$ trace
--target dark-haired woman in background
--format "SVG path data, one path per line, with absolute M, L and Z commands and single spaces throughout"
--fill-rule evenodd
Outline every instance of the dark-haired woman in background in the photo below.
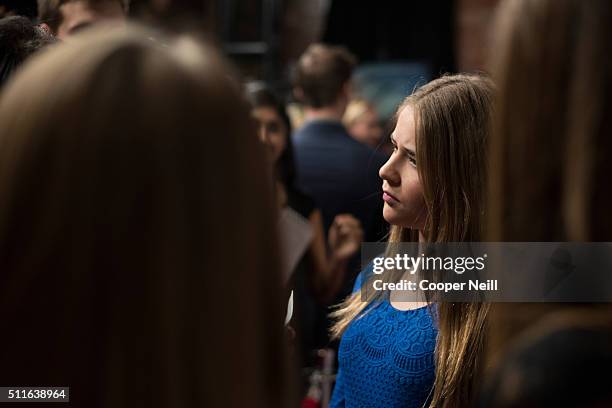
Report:
M 291 129 L 289 118 L 284 107 L 275 94 L 268 88 L 260 84 L 250 84 L 247 88 L 247 95 L 252 107 L 252 115 L 258 123 L 260 138 L 267 148 L 270 161 L 274 167 L 277 202 L 281 211 L 281 243 L 284 257 L 293 259 L 293 263 L 284 259 L 285 272 L 290 280 L 289 286 L 294 289 L 296 318 L 291 322 L 297 332 L 297 338 L 302 350 L 302 364 L 311 365 L 310 354 L 316 342 L 314 338 L 315 313 L 313 307 L 313 300 L 324 303 L 333 299 L 343 281 L 348 261 L 359 249 L 363 234 L 359 221 L 350 214 L 337 215 L 328 233 L 328 242 L 326 243 L 321 213 L 312 199 L 297 189 L 294 182 L 296 172 L 294 163 L 293 148 L 290 135 Z

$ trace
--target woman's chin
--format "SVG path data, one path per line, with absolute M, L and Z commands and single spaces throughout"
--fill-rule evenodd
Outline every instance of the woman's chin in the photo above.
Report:
M 388 224 L 393 225 L 401 225 L 401 217 L 397 212 L 397 211 L 387 204 L 385 202 L 383 209 L 383 217 Z
M 407 228 L 416 230 L 420 230 L 424 227 L 423 222 L 420 222 L 419 217 L 412 216 L 410 215 L 402 214 L 391 206 L 385 203 L 383 210 L 383 217 L 388 224 L 392 226 L 398 226 L 403 228 Z

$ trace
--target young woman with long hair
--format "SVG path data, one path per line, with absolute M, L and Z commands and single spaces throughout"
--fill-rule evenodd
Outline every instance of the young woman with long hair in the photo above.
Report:
M 291 377 L 287 372 L 283 322 L 285 303 L 277 260 L 276 212 L 263 151 L 238 85 L 230 79 L 231 71 L 214 51 L 185 36 L 174 39 L 141 28 L 89 32 L 32 59 L 5 89 L 0 102 L 0 316 L 7 328 L 0 339 L 1 384 L 70 387 L 70 403 L 78 407 L 290 407 Z
M 397 242 L 442 243 L 481 240 L 483 224 L 486 187 L 486 150 L 493 90 L 490 80 L 480 75 L 447 75 L 424 85 L 406 99 L 398 110 L 396 127 L 391 136 L 395 151 L 379 172 L 383 181 L 384 217 L 392 225 L 387 256 L 392 256 Z M 427 302 L 403 302 L 392 293 L 368 290 L 365 301 L 357 289 L 334 313 L 337 320 L 332 333 L 342 337 L 339 353 L 339 372 L 332 407 L 384 406 L 422 407 L 428 403 L 437 407 L 453 407 L 468 406 L 472 400 L 484 342 L 484 332 L 488 306 L 481 303 L 439 303 L 427 308 Z M 367 269 L 359 276 L 356 289 L 370 278 Z

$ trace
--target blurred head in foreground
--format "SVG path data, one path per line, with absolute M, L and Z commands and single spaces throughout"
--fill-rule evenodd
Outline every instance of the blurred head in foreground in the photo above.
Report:
M 499 10 L 492 56 L 492 72 L 499 89 L 490 148 L 490 163 L 488 227 L 487 241 L 532 242 L 609 241 L 612 236 L 612 218 L 609 214 L 612 203 L 612 191 L 609 187 L 612 162 L 609 158 L 612 153 L 612 44 L 612 2 L 605 0 L 517 0 L 504 2 Z M 490 351 L 496 354 L 504 351 L 502 346 L 522 330 L 552 310 L 570 305 L 549 304 L 536 305 L 496 305 L 496 317 L 492 319 Z M 584 307 L 585 316 L 592 312 Z
M 131 28 L 112 33 L 90 32 L 33 60 L 15 77 L 0 99 L 0 316 L 10 328 L 0 340 L 1 383 L 71 386 L 71 404 L 94 407 L 151 406 L 264 407 L 287 406 L 280 276 L 274 256 L 276 241 L 272 191 L 266 176 L 264 154 L 246 107 L 225 63 L 212 51 L 187 38 L 152 40 L 157 34 Z
M 492 69 L 499 91 L 494 132 L 491 142 L 490 213 L 490 241 L 609 241 L 612 236 L 612 218 L 608 215 L 612 204 L 612 191 L 609 186 L 612 163 L 609 157 L 612 152 L 612 48 L 612 2 L 605 0 L 518 0 L 505 2 L 499 13 Z
M 609 369 L 612 364 L 612 328 L 609 315 L 587 318 L 581 314 L 560 313 L 549 317 L 514 341 L 508 352 L 500 362 L 497 369 L 487 376 L 487 384 L 480 400 L 480 406 L 502 408 L 571 407 L 608 407 L 612 405 L 612 391 L 609 385 Z
M 44 30 L 33 23 L 27 17 L 17 16 L 11 16 L 0 19 L 0 88 L 20 65 L 29 57 L 37 51 L 54 42 L 54 38 Z

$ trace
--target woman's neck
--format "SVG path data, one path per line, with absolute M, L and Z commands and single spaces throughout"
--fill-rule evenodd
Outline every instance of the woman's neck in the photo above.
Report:
M 414 310 L 426 306 L 428 303 L 421 292 L 417 291 L 391 291 L 389 301 L 392 307 L 397 310 L 403 311 Z M 415 271 L 406 271 L 401 279 L 410 280 L 414 280 L 415 276 L 419 276 L 414 274 Z M 426 240 L 421 230 L 418 230 L 418 240 L 419 244 L 425 243 Z

